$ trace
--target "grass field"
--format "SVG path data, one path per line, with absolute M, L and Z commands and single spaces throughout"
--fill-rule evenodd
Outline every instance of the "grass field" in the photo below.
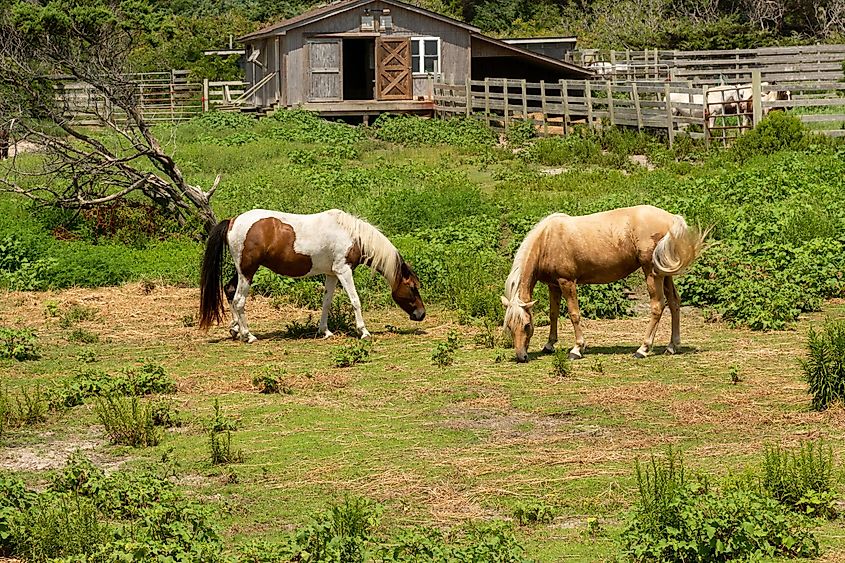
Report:
M 376 222 L 415 266 L 429 311 L 423 324 L 413 323 L 390 302 L 386 284 L 363 271 L 355 273 L 373 340 L 368 361 L 341 369 L 335 359 L 357 341 L 341 333 L 329 340 L 291 336 L 319 307 L 320 282 L 282 282 L 263 275 L 246 309 L 257 344 L 232 342 L 223 326 L 203 335 L 195 327 L 198 304 L 197 275 L 202 247 L 191 233 L 133 208 L 115 210 L 108 232 L 99 232 L 99 218 L 54 215 L 7 196 L 0 198 L 0 244 L 10 258 L 0 264 L 0 318 L 4 327 L 34 328 L 41 357 L 29 361 L 0 360 L 0 381 L 12 395 L 39 386 L 45 390 L 89 369 L 115 374 L 145 363 L 160 365 L 178 384 L 173 400 L 184 424 L 166 431 L 160 445 L 144 448 L 110 445 L 91 400 L 3 435 L 0 468 L 43 490 L 76 448 L 109 472 L 148 469 L 167 475 L 181 492 L 211 508 L 229 554 L 253 540 L 279 540 L 349 494 L 375 500 L 385 507 L 379 530 L 386 537 L 410 525 L 460 531 L 472 523 L 513 519 L 518 507 L 533 503 L 551 508 L 553 521 L 515 527 L 526 556 L 537 561 L 612 561 L 618 558 L 620 534 L 637 499 L 636 462 L 678 447 L 691 471 L 731 480 L 759 469 L 766 444 L 793 447 L 807 440 L 822 440 L 835 451 L 838 496 L 845 492 L 840 478 L 845 446 L 845 410 L 812 411 L 799 360 L 806 356 L 808 329 L 845 316 L 845 205 L 843 148 L 807 139 L 788 122 L 781 132 L 740 150 L 707 152 L 682 142 L 672 151 L 650 139 L 634 135 L 574 136 L 513 149 L 469 123 L 434 129 L 419 120 L 381 129 L 377 139 L 352 129 L 327 127 L 293 112 L 274 121 L 190 123 L 163 135 L 191 181 L 208 184 L 217 172 L 225 173 L 215 204 L 220 218 L 257 206 L 305 213 L 338 206 Z M 645 331 L 647 302 L 637 275 L 626 281 L 634 300 L 623 299 L 620 284 L 582 293 L 584 310 L 599 318 L 583 321 L 589 353 L 564 376 L 554 374 L 551 357 L 536 355 L 548 328 L 537 328 L 529 364 L 517 365 L 499 337 L 501 290 L 515 246 L 537 218 L 557 209 L 576 214 L 641 203 L 655 203 L 714 229 L 714 243 L 681 284 L 682 311 L 682 355 L 661 356 L 669 335 L 668 311 L 658 332 L 656 355 L 639 361 L 632 357 Z M 211 465 L 207 429 L 216 402 L 236 423 L 231 445 L 243 454 L 242 463 Z M 815 520 L 823 561 L 845 561 L 845 529 L 841 520 Z M 453 331 L 459 338 L 452 365 L 437 367 L 431 356 Z M 252 382 L 256 375 L 278 379 L 282 393 L 261 395 Z M 573 339 L 569 322 L 563 322 L 560 345 L 569 348 Z M 541 290 L 538 320 L 547 319 Z M 437 134 L 440 144 L 419 141 Z M 656 170 L 636 164 L 646 158 Z
M 307 515 L 350 493 L 378 500 L 386 505 L 385 527 L 420 524 L 449 528 L 475 519 L 510 518 L 515 503 L 541 500 L 559 511 L 553 523 L 518 529 L 530 557 L 543 561 L 593 561 L 614 558 L 616 536 L 634 496 L 633 464 L 671 444 L 685 451 L 689 467 L 721 476 L 758 463 L 765 443 L 797 444 L 800 440 L 824 438 L 841 458 L 845 449 L 845 411 L 811 412 L 798 366 L 806 327 L 821 320 L 821 313 L 801 322 L 796 330 L 761 334 L 706 322 L 695 308 L 683 311 L 684 354 L 675 357 L 657 356 L 638 361 L 631 357 L 646 323 L 646 317 L 585 323 L 591 349 L 566 378 L 553 377 L 549 356 L 537 357 L 526 365 L 496 360 L 497 351 L 473 344 L 479 330 L 457 325 L 451 312 L 435 307 L 422 326 L 410 323 L 399 310 L 377 310 L 368 315 L 374 339 L 371 361 L 351 368 L 333 368 L 332 351 L 352 338 L 339 336 L 327 341 L 283 338 L 284 324 L 306 318 L 306 310 L 272 306 L 268 298 L 257 297 L 248 304 L 258 342 L 250 346 L 228 340 L 223 328 L 204 335 L 182 322 L 196 308 L 197 290 L 131 284 L 116 288 L 68 290 L 56 293 L 7 293 L 0 301 L 1 317 L 37 329 L 43 355 L 38 361 L 0 363 L 0 377 L 11 387 L 52 382 L 91 365 L 110 372 L 145 360 L 162 364 L 179 382 L 175 400 L 188 424 L 167 434 L 160 446 L 138 450 L 109 446 L 89 407 L 83 406 L 15 434 L 0 452 L 0 467 L 22 473 L 33 485 L 43 481 L 47 471 L 61 467 L 74 447 L 106 467 L 126 469 L 171 459 L 177 485 L 213 508 L 232 544 L 256 537 L 274 538 L 307 520 Z M 245 455 L 244 463 L 212 468 L 202 422 L 210 417 L 213 398 L 240 423 L 232 441 Z M 99 335 L 98 344 L 68 343 L 69 331 L 45 314 L 48 301 L 64 309 L 77 303 L 96 309 L 96 317 L 76 325 Z M 461 342 L 452 367 L 438 368 L 429 360 L 434 342 L 444 339 L 449 329 L 458 330 Z M 819 531 L 827 562 L 845 559 L 842 522 L 833 520 Z M 290 394 L 260 395 L 251 387 L 252 376 L 268 369 L 278 372 Z M 832 302 L 824 312 L 835 317 L 845 316 L 844 305 Z M 588 534 L 587 519 L 597 518 L 599 530 Z M 669 330 L 664 321 L 657 341 L 666 342 Z M 729 373 L 736 366 L 741 381 L 733 385 Z

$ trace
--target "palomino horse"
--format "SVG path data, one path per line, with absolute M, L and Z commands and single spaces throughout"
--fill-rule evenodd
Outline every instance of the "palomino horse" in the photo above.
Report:
M 612 282 L 626 277 L 638 268 L 644 271 L 651 304 L 651 317 L 643 344 L 634 355 L 643 358 L 651 351 L 657 326 L 664 309 L 664 295 L 668 302 L 672 318 L 672 337 L 666 352 L 673 355 L 680 347 L 680 300 L 672 279 L 692 263 L 702 248 L 706 234 L 688 226 L 683 218 L 652 206 L 637 206 L 574 217 L 559 213 L 549 215 L 532 228 L 518 249 L 507 281 L 502 302 L 506 309 L 504 327 L 513 334 L 517 362 L 527 361 L 527 349 L 534 330 L 532 308 L 536 302 L 531 299 L 536 282 L 548 284 L 550 296 L 550 335 L 543 352 L 553 352 L 557 337 L 557 327 L 561 297 L 564 296 L 575 334 L 575 345 L 568 355 L 573 359 L 581 359 L 587 344 L 581 330 L 576 284 L 598 284 Z
M 353 269 L 362 263 L 380 273 L 390 284 L 394 301 L 415 321 L 423 321 L 426 309 L 420 297 L 418 278 L 396 249 L 382 233 L 365 221 L 336 209 L 310 215 L 299 215 L 256 209 L 220 222 L 209 235 L 201 271 L 201 305 L 200 328 L 205 329 L 221 321 L 225 310 L 222 298 L 224 289 L 233 314 L 230 330 L 232 336 L 250 343 L 257 339 L 249 331 L 244 309 L 253 277 L 260 266 L 264 266 L 278 274 L 294 277 L 304 277 L 325 274 L 325 292 L 318 332 L 328 339 L 332 334 L 327 327 L 328 314 L 338 281 L 346 292 L 354 309 L 357 328 L 362 339 L 369 337 L 362 315 L 360 301 L 353 280 Z M 224 242 L 228 244 L 237 272 L 221 291 L 222 260 Z

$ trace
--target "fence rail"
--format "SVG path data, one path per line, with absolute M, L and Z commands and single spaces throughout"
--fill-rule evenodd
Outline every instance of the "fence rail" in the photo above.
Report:
M 843 79 L 842 65 L 845 60 L 845 45 L 808 45 L 810 46 L 772 47 L 753 49 L 690 51 L 649 49 L 642 51 L 620 51 L 588 49 L 565 53 L 566 60 L 593 69 L 601 79 L 624 80 L 672 79 L 689 80 L 699 86 L 751 82 L 752 71 L 759 70 L 763 81 L 776 84 L 786 81 L 834 81 Z
M 662 83 L 636 81 L 620 84 L 612 81 L 578 80 L 551 82 L 532 82 L 504 79 L 467 80 L 464 84 L 434 83 L 435 116 L 443 117 L 457 115 L 477 115 L 493 128 L 506 131 L 514 122 L 530 120 L 542 135 L 567 134 L 576 125 L 598 128 L 606 125 L 665 130 L 671 144 L 680 132 L 694 137 L 725 142 L 759 122 L 763 115 L 774 109 L 790 109 L 800 115 L 801 120 L 828 135 L 845 135 L 845 95 L 845 83 L 791 83 L 789 87 L 796 96 L 790 100 L 769 99 L 770 92 L 777 92 L 776 87 L 763 83 L 759 72 L 755 72 L 754 79 L 740 96 L 739 88 L 713 87 L 696 87 L 685 81 L 669 81 Z

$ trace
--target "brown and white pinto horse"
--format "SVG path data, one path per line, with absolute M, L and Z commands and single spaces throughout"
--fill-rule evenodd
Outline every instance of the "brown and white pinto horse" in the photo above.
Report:
M 383 275 L 390 285 L 394 301 L 417 322 L 425 318 L 425 307 L 420 297 L 418 278 L 387 238 L 373 226 L 358 218 L 336 209 L 310 215 L 299 215 L 256 209 L 219 223 L 209 234 L 202 267 L 200 293 L 200 328 L 205 329 L 221 321 L 225 311 L 222 296 L 224 289 L 233 314 L 230 330 L 232 336 L 251 343 L 257 339 L 249 331 L 244 309 L 252 280 L 259 267 L 264 266 L 278 274 L 294 277 L 306 277 L 322 274 L 326 275 L 322 314 L 317 332 L 327 338 L 332 335 L 327 326 L 328 314 L 338 281 L 346 292 L 354 309 L 357 328 L 362 339 L 371 336 L 364 324 L 360 301 L 353 280 L 353 269 L 359 265 L 366 265 Z M 224 243 L 227 243 L 237 272 L 222 290 L 221 281 Z
M 552 353 L 557 339 L 557 328 L 561 297 L 565 298 L 576 341 L 568 356 L 579 360 L 587 347 L 581 330 L 576 285 L 609 283 L 624 278 L 640 267 L 644 272 L 651 303 L 651 319 L 642 345 L 634 355 L 643 358 L 651 351 L 657 326 L 665 306 L 664 295 L 672 314 L 672 337 L 665 353 L 674 354 L 680 347 L 680 299 L 672 279 L 690 265 L 702 249 L 706 234 L 688 226 L 683 218 L 652 206 L 637 206 L 574 217 L 559 213 L 553 214 L 540 221 L 528 234 L 517 251 L 506 285 L 502 302 L 506 309 L 504 327 L 513 334 L 517 362 L 527 361 L 527 349 L 534 330 L 532 293 L 537 282 L 548 284 L 550 296 L 550 336 L 542 351 Z

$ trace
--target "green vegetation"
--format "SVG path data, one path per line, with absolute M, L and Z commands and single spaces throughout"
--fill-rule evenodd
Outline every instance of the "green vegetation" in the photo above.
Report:
M 796 449 L 788 450 L 776 445 L 767 447 L 765 451 L 762 480 L 763 489 L 776 500 L 790 509 L 809 516 L 834 517 L 836 513 L 833 507 L 836 496 L 834 491 L 835 469 L 832 449 L 820 442 L 809 441 L 803 443 Z
M 812 397 L 812 407 L 817 410 L 824 410 L 837 401 L 845 401 L 845 321 L 829 322 L 820 332 L 811 327 L 808 337 L 809 358 L 800 362 Z
M 156 446 L 161 440 L 161 435 L 154 422 L 152 405 L 148 402 L 142 402 L 137 396 L 127 397 L 108 395 L 97 399 L 96 406 L 96 414 L 110 440 L 114 444 L 141 447 Z
M 444 368 L 454 363 L 454 355 L 459 347 L 459 339 L 456 331 L 450 330 L 445 340 L 437 343 L 432 351 L 431 356 L 432 363 L 440 368 Z
M 13 359 L 19 361 L 38 359 L 37 340 L 36 334 L 31 329 L 16 329 L 4 327 L 0 327 L 0 359 Z

